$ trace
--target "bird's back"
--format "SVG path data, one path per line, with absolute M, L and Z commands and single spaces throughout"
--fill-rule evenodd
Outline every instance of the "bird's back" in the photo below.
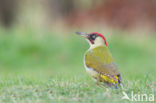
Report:
M 121 80 L 120 73 L 115 63 L 114 62 L 114 61 L 111 54 L 110 53 L 107 47 L 105 46 L 98 46 L 98 47 L 91 49 L 88 50 L 85 55 L 85 64 L 87 68 L 90 68 L 98 74 L 97 77 L 101 78 L 101 80 L 99 81 L 106 82 L 110 82 L 112 84 L 116 83 L 121 82 Z

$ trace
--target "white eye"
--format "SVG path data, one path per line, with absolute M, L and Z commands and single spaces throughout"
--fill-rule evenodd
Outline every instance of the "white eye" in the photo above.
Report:
M 97 38 L 96 34 L 93 34 L 89 37 L 93 40 L 95 40 L 96 36 Z
M 92 38 L 95 38 L 97 36 L 93 35 Z

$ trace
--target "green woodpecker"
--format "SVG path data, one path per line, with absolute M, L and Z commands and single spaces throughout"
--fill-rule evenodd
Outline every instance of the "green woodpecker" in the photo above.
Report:
M 101 34 L 96 32 L 88 34 L 87 33 L 75 32 L 78 34 L 82 36 L 87 40 L 90 45 L 90 47 L 85 54 L 84 60 L 84 64 L 87 72 L 92 76 L 96 83 L 102 82 L 109 86 L 112 86 L 119 87 L 117 86 L 121 84 L 121 76 L 116 64 L 115 65 L 114 60 L 111 54 L 108 49 L 107 43 L 105 37 Z

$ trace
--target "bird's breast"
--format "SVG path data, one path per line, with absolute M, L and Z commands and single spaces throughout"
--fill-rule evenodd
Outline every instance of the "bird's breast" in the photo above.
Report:
M 92 68 L 87 67 L 84 61 L 84 65 L 87 72 L 89 74 L 93 77 L 96 78 L 99 76 L 99 73 L 97 72 Z

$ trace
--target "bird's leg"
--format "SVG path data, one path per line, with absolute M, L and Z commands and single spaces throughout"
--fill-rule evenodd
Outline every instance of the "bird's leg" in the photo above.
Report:
M 100 83 L 101 82 L 96 81 L 95 83 L 98 87 L 102 87 Z
M 100 87 L 101 89 L 102 87 L 102 86 L 99 80 L 100 79 L 95 79 L 94 77 L 93 81 L 94 80 L 96 86 Z

